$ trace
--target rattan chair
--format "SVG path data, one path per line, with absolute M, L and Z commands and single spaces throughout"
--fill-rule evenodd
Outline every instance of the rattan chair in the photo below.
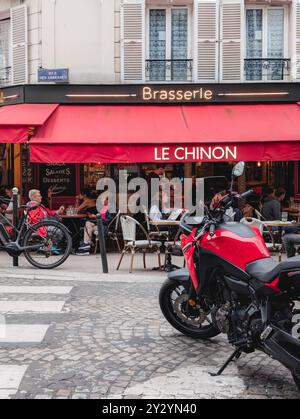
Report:
M 128 272 L 132 273 L 133 269 L 134 255 L 140 250 L 143 254 L 143 264 L 145 270 L 146 268 L 146 251 L 153 251 L 157 254 L 159 267 L 161 270 L 161 264 L 160 251 L 162 244 L 160 241 L 155 241 L 151 240 L 150 236 L 144 228 L 138 221 L 131 217 L 122 215 L 120 218 L 123 236 L 124 244 L 124 248 L 121 255 L 117 268 L 118 271 L 124 256 L 127 252 L 131 252 L 130 271 Z M 136 238 L 137 228 L 141 230 L 145 237 L 145 240 L 137 240 Z

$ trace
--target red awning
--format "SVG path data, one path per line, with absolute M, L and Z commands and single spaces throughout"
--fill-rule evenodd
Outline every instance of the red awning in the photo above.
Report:
M 21 104 L 17 105 L 7 106 L 0 108 L 0 143 L 15 143 L 26 142 L 28 138 L 28 128 L 42 126 L 57 108 L 58 104 L 45 104 L 40 105 L 36 104 Z
M 151 106 L 88 106 L 59 106 L 45 124 L 38 129 L 35 137 L 31 141 L 31 161 L 36 162 L 72 162 L 76 163 L 93 162 L 109 163 L 156 162 L 212 161 L 247 160 L 300 160 L 300 106 L 296 104 L 270 104 L 264 105 Z

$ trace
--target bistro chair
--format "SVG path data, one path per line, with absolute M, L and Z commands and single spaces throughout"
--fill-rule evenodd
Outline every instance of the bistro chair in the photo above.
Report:
M 267 226 L 266 226 L 264 222 L 258 219 L 254 218 L 243 218 L 240 222 L 245 225 L 256 227 L 258 228 L 262 235 L 263 236 L 268 236 L 271 240 L 271 242 L 265 242 L 268 249 L 268 250 L 276 252 L 280 259 L 280 253 L 282 250 L 282 245 L 275 242 L 274 236 Z
M 121 253 L 121 249 L 118 236 L 118 230 L 120 219 L 121 212 L 119 210 L 115 217 L 114 217 L 108 225 L 107 230 L 107 238 L 108 238 L 116 242 L 118 249 L 119 253 Z M 100 246 L 99 243 L 98 230 L 96 230 L 94 234 L 95 234 L 94 254 L 96 254 Z
M 158 258 L 159 268 L 161 269 L 160 249 L 163 244 L 159 241 L 155 241 L 151 240 L 150 236 L 144 228 L 138 221 L 131 217 L 122 215 L 120 218 L 123 236 L 124 244 L 124 248 L 121 255 L 117 268 L 118 271 L 124 256 L 127 252 L 131 252 L 130 271 L 128 272 L 132 273 L 133 269 L 134 255 L 140 250 L 143 254 L 143 265 L 146 270 L 146 252 L 153 250 L 157 254 Z M 145 237 L 145 240 L 136 240 L 137 228 L 141 230 Z
M 257 219 L 261 221 L 265 220 L 262 214 L 256 209 L 254 209 L 254 212 Z

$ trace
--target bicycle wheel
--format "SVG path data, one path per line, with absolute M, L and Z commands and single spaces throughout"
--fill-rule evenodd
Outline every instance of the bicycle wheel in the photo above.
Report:
M 24 255 L 28 262 L 34 266 L 41 269 L 52 269 L 57 267 L 64 263 L 71 253 L 72 245 L 72 239 L 66 227 L 62 224 L 55 221 L 45 220 L 30 227 L 25 234 L 23 242 L 24 247 L 32 247 L 24 251 Z

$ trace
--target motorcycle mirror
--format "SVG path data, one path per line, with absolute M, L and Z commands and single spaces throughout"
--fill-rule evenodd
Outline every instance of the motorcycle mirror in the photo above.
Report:
M 232 173 L 232 177 L 239 177 L 243 175 L 245 170 L 245 162 L 242 161 L 238 163 L 234 166 Z

